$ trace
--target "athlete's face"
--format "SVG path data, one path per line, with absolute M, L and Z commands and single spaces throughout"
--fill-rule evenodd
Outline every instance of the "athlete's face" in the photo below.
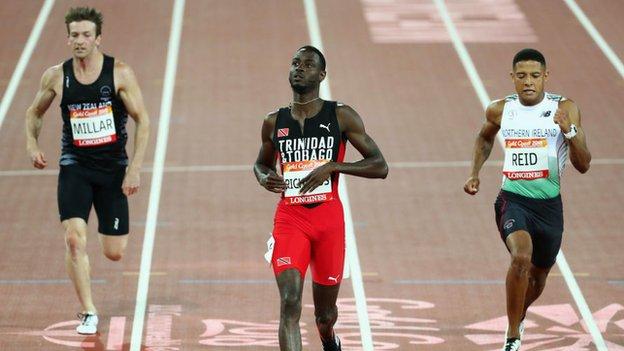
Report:
M 325 77 L 326 73 L 325 71 L 321 69 L 321 64 L 319 56 L 315 52 L 308 50 L 299 50 L 294 56 L 291 62 L 289 77 L 289 81 L 292 88 L 296 93 L 303 94 L 309 92 L 315 89 Z
M 534 61 L 521 61 L 516 63 L 512 72 L 511 73 L 511 77 L 520 100 L 525 105 L 534 105 L 540 102 L 543 97 L 544 85 L 548 76 L 548 72 L 540 62 Z
M 73 54 L 76 58 L 84 58 L 88 56 L 100 45 L 101 35 L 96 35 L 96 24 L 90 21 L 78 21 L 69 23 L 68 45 L 71 47 Z

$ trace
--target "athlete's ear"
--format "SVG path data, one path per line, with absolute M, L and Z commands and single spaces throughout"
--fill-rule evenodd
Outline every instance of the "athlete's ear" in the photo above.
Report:
M 514 78 L 514 71 L 512 71 L 514 70 L 510 71 L 510 77 L 513 82 Z
M 319 82 L 321 82 L 325 79 L 326 75 L 326 71 L 324 70 L 320 72 L 320 78 Z
M 544 73 L 544 81 L 547 81 L 548 79 L 549 74 L 549 70 L 546 69 Z

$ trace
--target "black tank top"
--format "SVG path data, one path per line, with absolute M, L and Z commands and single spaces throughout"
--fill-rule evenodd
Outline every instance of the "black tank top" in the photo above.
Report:
M 346 138 L 340 130 L 336 113 L 337 101 L 324 101 L 321 109 L 317 115 L 305 119 L 303 132 L 299 122 L 292 117 L 290 108 L 280 108 L 276 119 L 273 137 L 273 141 L 282 172 L 284 172 L 284 163 L 317 160 L 327 160 L 337 162 L 342 162 L 345 154 Z M 338 199 L 338 172 L 332 176 L 332 194 L 334 199 Z
M 127 138 L 126 124 L 128 116 L 125 106 L 116 93 L 114 78 L 114 58 L 104 55 L 104 60 L 101 72 L 96 81 L 88 85 L 81 84 L 75 77 L 71 58 L 63 63 L 63 89 L 61 107 L 63 121 L 62 148 L 60 160 L 60 165 L 66 165 L 77 164 L 94 169 L 106 171 L 113 171 L 128 164 L 128 159 L 125 149 Z

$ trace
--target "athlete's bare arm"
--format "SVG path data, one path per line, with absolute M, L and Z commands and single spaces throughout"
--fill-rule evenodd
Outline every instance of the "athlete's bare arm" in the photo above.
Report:
M 486 119 L 476 139 L 473 151 L 472 168 L 470 176 L 464 185 L 464 191 L 472 196 L 479 191 L 480 180 L 479 179 L 479 173 L 483 165 L 490 155 L 496 135 L 500 128 L 502 114 L 505 102 L 504 100 L 495 100 L 487 107 L 485 115 Z
M 372 178 L 386 178 L 388 171 L 388 166 L 380 150 L 373 139 L 366 133 L 364 125 L 361 118 L 355 110 L 346 105 L 339 105 L 336 109 L 337 118 L 340 126 L 341 132 L 345 134 L 350 143 L 358 150 L 364 159 L 352 163 L 340 162 L 330 162 L 316 169 L 307 176 L 301 180 L 301 194 L 311 191 L 320 185 L 335 172 L 343 173 L 361 177 Z
M 586 138 L 581 123 L 580 111 L 575 103 L 572 100 L 566 99 L 559 103 L 559 107 L 553 119 L 559 126 L 564 134 L 570 132 L 571 124 L 575 124 L 577 131 L 577 135 L 566 141 L 567 141 L 570 149 L 570 160 L 573 165 L 580 173 L 585 173 L 590 169 L 591 155 L 586 143 Z
M 276 167 L 275 150 L 273 144 L 272 137 L 275 126 L 277 116 L 277 112 L 273 112 L 265 117 L 262 127 L 261 134 L 261 139 L 262 141 L 259 153 L 256 161 L 254 165 L 254 172 L 259 184 L 269 191 L 277 193 L 282 193 L 286 188 L 286 184 L 281 176 L 277 174 Z
M 40 150 L 38 143 L 38 139 L 42 126 L 42 120 L 43 116 L 60 90 L 62 78 L 62 64 L 48 68 L 44 73 L 41 80 L 40 87 L 33 102 L 27 110 L 25 125 L 26 133 L 27 151 L 33 163 L 34 167 L 41 169 L 45 168 L 47 164 L 44 153 Z
M 126 64 L 122 62 L 116 61 L 114 71 L 114 77 L 118 91 L 117 93 L 123 102 L 128 113 L 135 123 L 134 153 L 131 161 L 126 171 L 126 175 L 122 184 L 122 190 L 126 196 L 132 195 L 138 191 L 140 184 L 140 172 L 142 163 L 144 158 L 149 136 L 149 117 L 143 101 L 142 93 L 133 70 Z

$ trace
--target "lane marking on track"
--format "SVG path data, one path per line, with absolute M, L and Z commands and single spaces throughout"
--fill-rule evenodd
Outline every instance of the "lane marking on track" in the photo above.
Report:
M 346 241 L 346 258 L 349 264 L 349 269 L 356 306 L 363 351 L 371 351 L 374 349 L 366 299 L 362 277 L 351 211 L 345 176 L 341 174 L 338 188 L 339 194 L 343 204 L 345 227 Z M 309 33 L 312 44 L 322 52 L 324 52 L 319 21 L 314 0 L 303 0 Z M 331 95 L 328 76 L 320 86 L 320 94 L 322 98 L 331 100 Z
M 604 54 L 623 79 L 624 77 L 624 65 L 620 59 L 611 48 L 609 45 L 582 10 L 574 0 L 563 0 L 572 12 Z
M 123 277 L 124 276 L 139 276 L 140 274 L 140 272 L 134 271 L 126 271 L 122 272 Z M 157 272 L 151 271 L 149 274 L 152 276 L 164 276 L 169 274 L 166 272 Z
M 403 162 L 389 162 L 388 165 L 394 169 L 425 169 L 448 168 L 466 168 L 471 166 L 471 161 L 405 161 Z M 168 173 L 220 172 L 249 172 L 249 165 L 191 165 L 189 166 L 178 166 L 164 167 L 163 172 Z M 27 176 L 47 176 L 58 175 L 59 170 L 55 169 L 37 170 L 24 169 L 20 170 L 8 170 L 0 171 L 0 177 Z M 624 165 L 624 159 L 592 159 L 592 166 L 601 165 L 605 166 Z M 499 167 L 503 165 L 503 161 L 497 160 L 488 160 L 483 167 Z M 141 173 L 150 173 L 154 170 L 150 168 L 142 168 Z
M 55 1 L 56 0 L 45 0 L 40 11 L 24 48 L 16 66 L 1 102 L 0 103 L 0 129 L 14 97 L 21 81 L 23 75 L 41 34 Z
M 473 62 L 459 34 L 456 29 L 443 0 L 433 0 L 440 14 L 451 37 L 453 44 L 462 63 L 478 96 L 483 107 L 485 109 L 491 100 L 477 72 Z M 560 250 L 557 256 L 557 265 L 563 276 L 574 300 L 583 318 L 596 346 L 599 351 L 607 350 L 605 342 L 577 282 L 573 275 L 562 250 Z M 500 144 L 503 145 L 503 140 L 499 131 L 497 138 Z
M 181 37 L 185 3 L 185 0 L 176 0 L 173 5 L 170 35 L 168 45 L 167 59 L 159 117 L 159 124 L 154 158 L 153 173 L 151 183 L 149 201 L 139 274 L 135 308 L 130 345 L 130 351 L 141 351 L 141 346 L 150 277 L 153 250 L 160 197 L 166 153 L 171 112 L 172 103 L 174 92 L 177 64 Z

